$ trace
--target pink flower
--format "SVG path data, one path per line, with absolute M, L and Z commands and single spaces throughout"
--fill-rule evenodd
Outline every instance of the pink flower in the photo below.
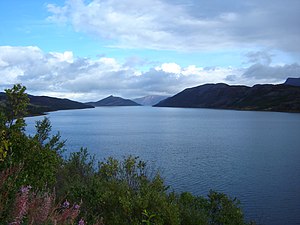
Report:
M 15 205 L 15 210 L 14 214 L 15 220 L 12 224 L 21 224 L 22 221 L 24 216 L 26 215 L 28 210 L 29 192 L 31 188 L 31 186 L 22 186 L 20 190 L 20 193 L 17 195 Z

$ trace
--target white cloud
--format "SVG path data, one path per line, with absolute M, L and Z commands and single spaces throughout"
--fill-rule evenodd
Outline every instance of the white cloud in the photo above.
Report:
M 238 1 L 230 0 L 225 2 L 214 0 L 207 1 L 183 0 L 172 1 L 168 0 L 121 0 L 91 0 L 87 2 L 80 0 L 69 0 L 62 6 L 49 4 L 48 9 L 51 14 L 49 19 L 57 22 L 70 23 L 76 31 L 89 33 L 101 38 L 107 38 L 113 40 L 115 46 L 134 48 L 169 49 L 176 50 L 214 50 L 222 48 L 257 47 L 262 46 L 294 52 L 300 52 L 300 30 L 299 26 L 300 16 L 299 12 L 300 4 L 299 0 L 291 0 L 287 2 L 277 0 L 271 1 L 252 0 Z
M 53 59 L 57 60 L 61 62 L 65 62 L 72 63 L 74 62 L 73 56 L 73 53 L 70 51 L 66 51 L 62 53 L 52 52 L 49 53 L 55 58 Z
M 156 67 L 156 70 L 165 72 L 166 73 L 180 74 L 182 71 L 181 67 L 178 64 L 174 63 L 164 63 L 160 66 Z
M 66 23 L 68 20 L 65 14 L 67 13 L 67 7 L 60 7 L 53 4 L 49 4 L 48 3 L 47 8 L 50 13 L 53 13 L 53 16 L 48 17 L 48 20 L 53 22 Z
M 186 88 L 208 83 L 228 82 L 234 84 L 245 84 L 252 85 L 258 82 L 265 81 L 277 82 L 282 80 L 285 75 L 291 75 L 300 76 L 300 66 L 296 64 L 280 66 L 261 65 L 255 64 L 248 68 L 216 67 L 206 68 L 193 65 L 183 67 L 175 63 L 164 63 L 154 66 L 146 71 L 142 71 L 127 63 L 122 64 L 113 58 L 105 57 L 101 57 L 97 59 L 81 58 L 74 57 L 72 52 L 56 52 L 46 53 L 37 47 L 30 46 L 26 47 L 22 47 L 0 46 L 0 88 L 4 89 L 16 83 L 21 83 L 27 87 L 29 93 L 39 95 L 47 95 L 59 97 L 65 97 L 82 101 L 98 100 L 111 94 L 117 95 L 130 98 L 151 94 L 172 95 Z

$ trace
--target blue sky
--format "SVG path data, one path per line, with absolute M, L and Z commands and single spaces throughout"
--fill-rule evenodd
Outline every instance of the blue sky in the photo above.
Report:
M 210 83 L 225 82 L 231 84 L 253 85 L 257 83 L 281 83 L 288 77 L 300 77 L 300 14 L 300 2 L 296 0 L 281 1 L 277 0 L 247 0 L 243 1 L 233 0 L 222 1 L 216 0 L 105 0 L 69 0 L 65 1 L 51 0 L 46 1 L 38 0 L 12 0 L 0 2 L 0 85 L 1 91 L 15 83 L 21 83 L 27 86 L 29 92 L 33 94 L 65 97 L 82 101 L 96 100 L 111 94 L 132 98 L 151 94 L 172 95 L 187 87 Z

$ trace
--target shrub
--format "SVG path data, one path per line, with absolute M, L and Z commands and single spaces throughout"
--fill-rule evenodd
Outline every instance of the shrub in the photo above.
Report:
M 36 188 L 42 189 L 54 185 L 57 171 L 62 161 L 61 152 L 64 145 L 64 141 L 60 141 L 60 137 L 59 133 L 53 136 L 50 135 L 51 129 L 51 125 L 49 119 L 45 117 L 43 120 L 36 123 L 36 134 L 32 137 L 25 135 L 25 128 L 26 124 L 24 118 L 29 100 L 25 92 L 26 88 L 16 84 L 12 89 L 7 89 L 6 94 L 7 98 L 5 102 L 5 106 L 0 113 L 0 133 L 1 137 L 0 142 L 0 161 L 2 161 L 0 165 L 0 170 L 4 170 L 12 165 L 23 164 L 22 168 L 16 180 L 16 187 L 19 188 L 23 185 L 30 185 Z
M 80 152 L 72 153 L 70 158 L 66 161 L 61 171 L 59 180 L 65 180 L 67 184 L 62 195 L 66 194 L 69 200 L 76 201 L 82 198 L 82 216 L 93 222 L 102 217 L 107 225 L 117 225 L 126 224 L 139 225 L 143 223 L 149 224 L 182 225 L 206 224 L 217 225 L 239 225 L 246 224 L 241 210 L 237 199 L 233 199 L 222 193 L 210 191 L 207 197 L 195 196 L 186 192 L 179 195 L 169 191 L 160 175 L 157 173 L 152 176 L 148 172 L 146 163 L 142 161 L 137 157 L 130 156 L 125 158 L 121 161 L 113 158 L 109 158 L 105 161 L 99 163 L 98 169 L 95 169 L 95 159 L 89 155 L 86 149 L 82 149 Z M 61 185 L 65 185 L 63 181 Z

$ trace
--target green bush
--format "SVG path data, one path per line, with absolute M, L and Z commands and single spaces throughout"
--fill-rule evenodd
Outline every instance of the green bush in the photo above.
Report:
M 201 224 L 209 224 L 208 221 L 209 218 L 207 209 L 208 203 L 206 199 L 202 197 L 198 197 L 194 196 L 190 193 L 186 192 L 182 193 L 178 196 L 178 203 L 180 211 L 180 224 L 188 225 Z
M 153 219 L 156 224 L 179 224 L 178 215 L 178 208 L 175 202 L 170 201 L 170 197 L 166 192 L 166 188 L 161 177 L 157 174 L 151 178 L 147 173 L 147 168 L 146 163 L 135 157 L 130 156 L 121 161 L 111 158 L 104 162 L 99 163 L 98 169 L 94 169 L 95 163 L 93 157 L 90 157 L 86 149 L 82 149 L 80 152 L 72 153 L 70 157 L 64 164 L 59 174 L 58 181 L 63 181 L 58 183 L 57 190 L 65 190 L 59 193 L 60 196 L 67 195 L 67 198 L 73 201 L 80 199 L 83 201 L 82 208 L 85 212 L 82 216 L 87 217 L 91 222 L 103 217 L 106 224 L 140 224 L 143 219 L 143 211 L 146 210 L 157 216 Z
M 104 162 L 100 162 L 98 168 L 95 169 L 95 159 L 89 155 L 86 149 L 82 149 L 80 152 L 72 153 L 70 157 L 61 169 L 59 180 L 63 181 L 57 189 L 62 189 L 65 184 L 64 191 L 59 195 L 64 196 L 65 194 L 69 200 L 76 201 L 82 198 L 82 216 L 93 222 L 101 218 L 103 218 L 106 225 L 115 225 L 128 224 L 137 225 L 141 224 L 174 225 L 180 224 L 185 225 L 203 224 L 220 225 L 241 225 L 246 224 L 238 200 L 229 198 L 226 194 L 210 191 L 207 197 L 195 196 L 186 192 L 179 195 L 168 191 L 161 176 L 157 173 L 153 176 L 149 175 L 147 164 L 136 157 L 130 156 L 120 161 L 113 158 L 109 158 Z
M 24 185 L 30 185 L 36 188 L 42 189 L 53 186 L 56 181 L 55 176 L 62 161 L 61 152 L 65 143 L 60 140 L 60 135 L 58 134 L 50 136 L 51 126 L 49 119 L 45 117 L 43 120 L 36 123 L 36 133 L 33 137 L 25 135 L 25 130 L 26 124 L 24 118 L 29 100 L 25 92 L 26 88 L 16 84 L 12 89 L 7 89 L 6 94 L 7 98 L 5 104 L 0 113 L 0 126 L 1 136 L 0 151 L 2 163 L 0 165 L 0 169 L 3 170 L 13 165 L 22 165 L 22 169 L 16 181 L 16 189 Z
M 1 189 L 0 201 L 3 208 L 0 213 L 0 221 L 6 221 L 9 214 L 7 210 L 13 209 L 14 197 L 23 186 L 31 186 L 35 189 L 44 190 L 53 187 L 56 182 L 56 175 L 62 160 L 60 155 L 64 142 L 61 142 L 59 134 L 50 137 L 51 126 L 49 120 L 46 118 L 36 124 L 36 134 L 32 137 L 25 135 L 25 128 L 26 126 L 24 118 L 29 100 L 25 92 L 26 88 L 20 85 L 16 85 L 11 89 L 6 90 L 6 99 L 0 110 L 0 132 L 1 136 L 0 143 L 0 171 L 2 175 L 1 179 L 5 178 L 5 171 L 12 171 L 17 170 L 4 180 Z

